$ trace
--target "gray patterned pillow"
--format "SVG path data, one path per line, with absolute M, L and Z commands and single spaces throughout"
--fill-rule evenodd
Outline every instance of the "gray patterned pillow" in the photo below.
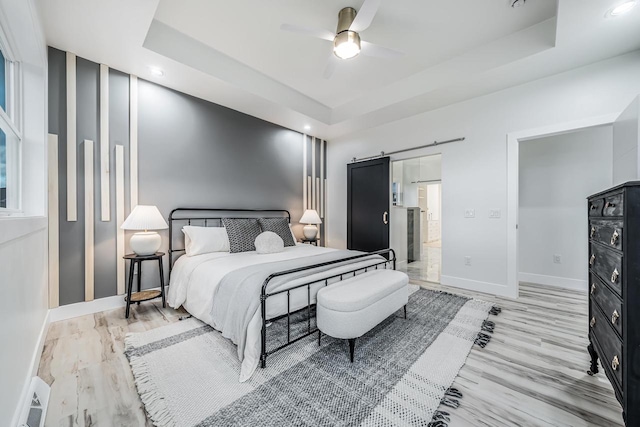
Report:
M 292 236 L 287 218 L 259 218 L 258 221 L 263 232 L 270 231 L 276 233 L 283 241 L 285 247 L 290 246 L 295 246 L 295 242 Z
M 251 251 L 255 251 L 255 239 L 262 231 L 258 222 L 257 219 L 247 218 L 223 218 L 222 221 L 228 235 L 230 246 L 230 252 L 235 253 Z

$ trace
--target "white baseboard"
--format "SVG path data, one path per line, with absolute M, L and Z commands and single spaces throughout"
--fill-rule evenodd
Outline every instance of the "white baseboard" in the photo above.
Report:
M 18 423 L 24 409 L 23 403 L 31 401 L 27 398 L 27 394 L 30 388 L 33 376 L 36 376 L 38 371 L 40 362 L 50 323 L 50 314 L 51 310 L 47 310 L 38 338 L 31 361 L 31 367 L 25 379 L 23 387 L 20 395 L 22 398 L 19 405 L 17 406 L 13 416 L 11 426 L 16 426 Z
M 59 321 L 110 310 L 125 307 L 125 295 L 116 295 L 114 296 L 96 299 L 92 301 L 75 303 L 61 306 L 50 310 L 49 322 L 53 323 Z M 143 289 L 146 290 L 158 290 L 161 288 L 157 287 L 155 288 Z M 165 292 L 168 292 L 168 288 L 165 288 Z
M 68 319 L 118 308 L 126 306 L 123 294 L 114 296 L 96 299 L 92 301 L 75 303 L 61 306 L 50 310 L 50 322 L 55 322 Z
M 573 290 L 582 290 L 586 291 L 588 288 L 588 284 L 587 280 L 581 280 L 562 277 L 520 272 L 518 276 L 519 282 L 524 282 L 544 285 Z
M 455 287 L 499 296 L 503 296 L 513 298 L 517 298 L 517 289 L 510 289 L 508 286 L 495 283 L 479 281 L 463 278 L 444 275 L 441 275 L 441 284 L 443 285 Z

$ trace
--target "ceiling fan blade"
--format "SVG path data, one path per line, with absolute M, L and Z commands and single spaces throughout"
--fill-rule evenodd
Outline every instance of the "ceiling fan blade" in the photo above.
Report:
M 405 55 L 404 53 L 396 50 L 384 47 L 371 43 L 365 41 L 361 41 L 361 54 L 366 56 L 375 57 L 386 59 L 397 59 Z
M 356 16 L 349 29 L 351 31 L 360 32 L 366 30 L 371 24 L 377 12 L 381 2 L 381 0 L 365 0 L 362 6 L 358 12 L 357 12 Z
M 337 66 L 339 61 L 332 52 L 330 56 L 328 59 L 328 61 L 323 73 L 323 78 L 327 80 L 331 78 Z
M 308 27 L 300 26 L 292 24 L 282 24 L 280 28 L 281 30 L 296 33 L 318 38 L 330 41 L 334 41 L 335 35 L 333 32 L 327 30 Z

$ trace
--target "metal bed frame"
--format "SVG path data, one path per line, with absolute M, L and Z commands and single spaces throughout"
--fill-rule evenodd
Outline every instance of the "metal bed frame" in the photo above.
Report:
M 262 323 L 261 336 L 261 349 L 260 364 L 261 368 L 266 368 L 266 360 L 268 356 L 293 344 L 319 331 L 316 327 L 311 328 L 311 309 L 315 304 L 311 304 L 311 286 L 318 284 L 328 286 L 330 280 L 336 279 L 335 283 L 354 276 L 360 272 L 364 273 L 372 270 L 392 268 L 396 270 L 396 258 L 395 251 L 391 248 L 358 255 L 328 262 L 320 263 L 274 273 L 267 277 L 262 284 L 260 299 Z M 275 209 L 230 209 L 208 208 L 176 208 L 169 214 L 169 277 L 171 277 L 174 253 L 186 251 L 183 249 L 175 249 L 173 241 L 174 222 L 185 221 L 189 225 L 194 221 L 202 221 L 205 226 L 209 226 L 210 222 L 217 222 L 218 226 L 222 226 L 222 218 L 251 218 L 260 213 L 277 213 L 291 222 L 291 215 L 287 210 Z M 273 292 L 266 292 L 271 279 L 303 271 L 366 258 L 373 255 L 379 255 L 384 256 L 378 262 L 351 270 L 303 283 Z M 287 342 L 271 350 L 267 350 L 267 324 L 287 317 Z M 287 313 L 267 319 L 267 310 L 266 306 L 268 298 L 287 293 Z M 307 325 L 306 332 L 293 338 L 291 336 L 291 315 L 307 310 Z M 291 312 L 291 291 L 307 287 L 307 306 Z M 228 216 L 214 216 L 221 212 L 231 214 Z M 195 212 L 195 216 L 186 215 L 185 212 Z M 238 217 L 237 213 L 248 215 Z

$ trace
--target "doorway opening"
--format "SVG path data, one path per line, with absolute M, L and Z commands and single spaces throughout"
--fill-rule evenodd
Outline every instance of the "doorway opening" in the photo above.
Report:
M 398 268 L 406 272 L 413 279 L 422 280 L 436 283 L 440 283 L 442 264 L 442 207 L 441 154 L 403 160 L 394 161 L 392 165 L 392 200 L 391 233 L 392 246 L 396 251 L 396 255 L 398 259 Z

